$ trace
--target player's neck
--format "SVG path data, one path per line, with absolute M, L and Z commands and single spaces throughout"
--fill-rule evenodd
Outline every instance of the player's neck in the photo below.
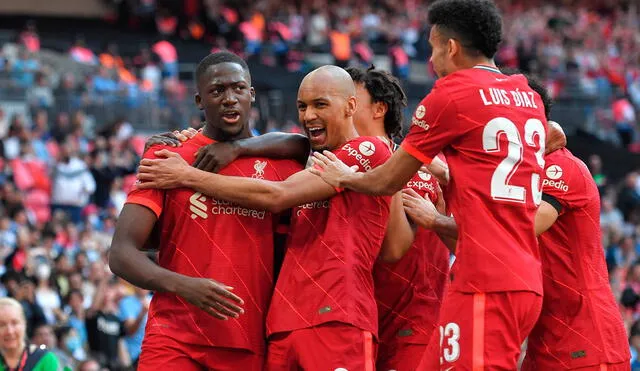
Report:
M 352 124 L 350 127 L 345 128 L 345 130 L 341 133 L 342 139 L 340 146 L 341 146 L 349 141 L 354 139 L 360 136 L 356 129 Z
M 377 120 L 358 131 L 358 135 L 365 136 L 384 137 L 389 139 L 384 128 L 384 120 Z
M 236 134 L 232 135 L 227 133 L 222 130 L 211 125 L 205 124 L 202 133 L 205 137 L 212 139 L 219 142 L 227 142 L 247 138 L 252 136 L 247 124 L 244 126 L 243 130 Z
M 462 69 L 468 69 L 473 68 L 477 66 L 483 66 L 492 67 L 497 69 L 497 67 L 494 60 L 493 59 L 489 59 L 485 57 L 481 57 L 477 58 L 466 58 L 466 59 L 462 64 Z

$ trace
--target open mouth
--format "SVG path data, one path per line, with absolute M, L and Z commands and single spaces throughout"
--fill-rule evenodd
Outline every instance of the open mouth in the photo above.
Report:
M 326 130 L 327 129 L 321 128 L 308 128 L 308 130 L 310 138 L 316 138 L 321 136 L 325 134 Z
M 234 124 L 238 122 L 240 118 L 240 113 L 236 111 L 228 111 L 230 112 L 225 112 L 222 114 L 222 118 L 225 122 L 230 124 Z

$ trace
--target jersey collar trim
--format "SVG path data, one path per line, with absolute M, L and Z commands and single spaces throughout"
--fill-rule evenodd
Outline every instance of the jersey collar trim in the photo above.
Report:
M 490 66 L 484 65 L 477 65 L 472 68 L 485 70 L 487 71 L 502 74 L 500 70 L 498 68 Z

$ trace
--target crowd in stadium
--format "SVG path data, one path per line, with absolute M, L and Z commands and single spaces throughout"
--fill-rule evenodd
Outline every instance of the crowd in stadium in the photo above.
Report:
M 139 357 L 151 294 L 118 278 L 108 269 L 108 253 L 117 219 L 134 184 L 146 138 L 135 132 L 127 116 L 112 117 L 109 122 L 98 122 L 93 112 L 103 106 L 116 105 L 132 110 L 149 99 L 183 120 L 182 127 L 201 127 L 200 118 L 179 115 L 193 110 L 172 106 L 173 102 L 189 102 L 193 83 L 178 80 L 179 51 L 170 43 L 171 37 L 199 40 L 214 51 L 228 48 L 247 59 L 255 58 L 302 72 L 310 69 L 306 57 L 313 52 L 331 52 L 337 65 L 370 65 L 377 50 L 390 55 L 392 72 L 401 80 L 408 80 L 410 59 L 428 58 L 426 3 L 386 1 L 376 7 L 345 0 L 331 6 L 321 0 L 299 7 L 279 1 L 258 2 L 249 8 L 238 9 L 216 1 L 184 1 L 184 9 L 165 8 L 161 1 L 142 1 L 137 9 L 114 8 L 112 22 L 124 22 L 123 27 L 138 28 L 151 27 L 170 38 L 153 43 L 137 55 L 120 55 L 116 44 L 107 44 L 103 50 L 89 50 L 80 36 L 68 53 L 74 63 L 92 66 L 85 76 L 59 73 L 42 60 L 37 25 L 29 22 L 15 44 L 4 45 L 0 55 L 0 73 L 7 77 L 5 91 L 25 91 L 28 109 L 24 114 L 0 106 L 0 297 L 11 296 L 20 302 L 26 314 L 28 339 L 51 349 L 65 367 L 82 370 L 129 368 Z M 589 96 L 598 102 L 593 114 L 605 139 L 639 153 L 637 115 L 640 105 L 640 17 L 635 6 L 624 4 L 617 7 L 602 2 L 600 11 L 588 10 L 586 2 L 574 1 L 571 7 L 559 7 L 543 1 L 496 1 L 504 13 L 504 41 L 496 56 L 497 65 L 517 68 L 540 77 L 552 97 Z M 602 243 L 611 285 L 628 331 L 633 367 L 640 367 L 640 169 L 619 180 L 610 178 L 606 164 L 596 155 L 585 160 L 600 192 Z M 426 73 L 436 78 L 431 66 Z

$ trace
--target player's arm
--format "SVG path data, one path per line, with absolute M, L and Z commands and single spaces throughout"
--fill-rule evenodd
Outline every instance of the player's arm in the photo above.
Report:
M 400 148 L 392 155 L 390 159 L 383 164 L 367 172 L 357 172 L 347 166 L 331 152 L 325 150 L 323 153 L 315 152 L 312 160 L 321 168 L 309 168 L 313 174 L 318 175 L 325 181 L 335 187 L 340 188 L 347 188 L 362 193 L 373 195 L 392 195 L 401 190 L 404 186 L 415 174 L 419 170 L 423 163 L 419 160 Z
M 169 189 L 181 187 L 190 188 L 209 196 L 219 199 L 230 201 L 249 208 L 267 210 L 275 213 L 309 202 L 324 200 L 337 194 L 337 190 L 307 170 L 302 170 L 283 181 L 271 181 L 242 177 L 225 176 L 207 172 L 191 167 L 177 154 L 166 150 L 162 150 L 155 153 L 164 159 L 143 159 L 140 164 L 138 177 L 141 182 L 137 187 L 141 189 Z
M 391 200 L 390 211 L 387 227 L 379 255 L 379 259 L 386 262 L 395 262 L 401 259 L 411 246 L 415 237 L 415 229 L 411 224 L 404 210 L 401 193 L 396 193 Z
M 555 222 L 562 211 L 562 206 L 558 200 L 554 197 L 548 194 L 543 193 L 543 199 L 536 213 L 535 220 L 535 227 L 536 235 L 540 235 L 550 228 Z
M 442 185 L 448 185 L 449 181 L 449 171 L 448 167 L 444 161 L 437 157 L 435 157 L 430 164 L 426 166 L 426 170 L 434 176 L 438 181 Z
M 406 213 L 411 219 L 415 223 L 420 227 L 434 231 L 451 252 L 455 254 L 455 250 L 458 236 L 458 228 L 454 218 L 442 214 L 430 200 L 422 197 L 418 193 L 411 189 L 405 189 L 402 193 L 404 209 Z
M 458 127 L 459 120 L 456 106 L 447 90 L 436 85 L 430 94 L 421 102 L 413 116 L 411 129 L 401 144 L 401 148 L 396 151 L 388 161 L 374 169 L 365 173 L 357 173 L 348 169 L 336 162 L 336 157 L 326 151 L 322 154 L 316 152 L 313 158 L 316 164 L 321 169 L 312 169 L 313 173 L 320 176 L 326 181 L 335 187 L 351 189 L 358 192 L 375 195 L 392 195 L 401 190 L 422 165 L 430 165 L 434 157 L 444 148 L 466 132 L 467 128 Z
M 237 158 L 245 156 L 264 157 L 278 159 L 293 159 L 305 166 L 310 152 L 310 144 L 308 138 L 302 135 L 286 133 L 275 132 L 253 137 L 245 138 L 230 142 L 220 142 L 210 144 L 200 149 L 193 166 L 199 169 L 212 172 L 217 172 Z
M 188 277 L 161 267 L 150 260 L 143 250 L 145 243 L 149 237 L 157 220 L 157 216 L 151 209 L 138 204 L 126 203 L 122 211 L 116 225 L 109 256 L 109 266 L 113 273 L 126 280 L 134 285 L 147 290 L 172 293 L 180 296 L 217 318 L 225 320 L 227 316 L 236 317 L 244 311 L 239 305 L 243 304 L 242 299 L 230 292 L 231 288 L 209 279 Z

